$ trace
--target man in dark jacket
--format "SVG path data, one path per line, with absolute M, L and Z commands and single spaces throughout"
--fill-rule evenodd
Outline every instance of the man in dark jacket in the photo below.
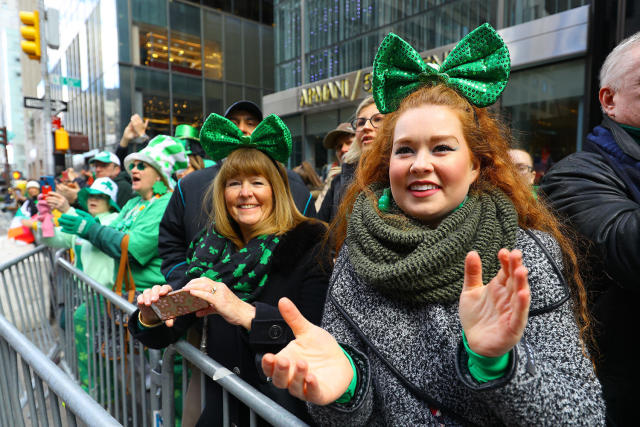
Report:
M 190 242 L 203 228 L 207 222 L 207 215 L 202 202 L 209 186 L 213 181 L 219 170 L 220 163 L 189 174 L 178 182 L 160 224 L 158 253 L 162 259 L 161 270 L 167 282 L 174 290 L 182 287 L 187 283 L 186 276 L 186 255 Z M 263 118 L 262 112 L 257 105 L 249 101 L 238 101 L 229 107 L 225 113 L 225 117 L 234 122 L 245 135 L 250 135 Z M 309 191 L 299 175 L 287 169 L 292 196 L 298 210 L 306 216 L 312 217 L 316 214 L 314 205 Z
M 610 425 L 630 425 L 637 419 L 638 387 L 640 378 L 635 347 L 634 325 L 637 319 L 637 304 L 640 285 L 640 37 L 639 32 L 619 44 L 609 55 L 601 68 L 599 99 L 605 116 L 601 124 L 592 130 L 583 145 L 583 151 L 570 155 L 554 166 L 543 178 L 541 189 L 554 208 L 581 234 L 589 240 L 588 257 L 589 272 L 583 275 L 589 292 L 591 313 L 595 319 L 594 329 L 597 346 L 597 374 L 603 386 L 603 393 L 607 406 L 607 416 Z

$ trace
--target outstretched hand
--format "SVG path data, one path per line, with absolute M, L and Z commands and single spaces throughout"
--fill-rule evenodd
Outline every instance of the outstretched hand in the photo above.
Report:
M 271 377 L 274 385 L 279 388 L 286 388 L 294 397 L 320 405 L 325 405 L 333 402 L 342 396 L 348 388 L 353 376 L 353 371 L 349 361 L 336 341 L 327 331 L 313 324 L 303 317 L 295 305 L 288 298 L 282 298 L 278 305 L 281 314 L 292 330 L 296 338 L 277 354 L 266 353 L 262 360 L 262 368 L 266 376 Z
M 495 277 L 485 286 L 483 285 L 481 259 L 476 251 L 468 252 L 465 262 L 464 284 L 459 303 L 459 316 L 470 349 L 481 356 L 496 357 L 506 354 L 518 343 L 522 336 L 527 323 L 530 300 L 530 291 L 528 283 L 528 272 L 522 263 L 522 253 L 518 250 L 501 249 L 498 254 L 501 268 Z

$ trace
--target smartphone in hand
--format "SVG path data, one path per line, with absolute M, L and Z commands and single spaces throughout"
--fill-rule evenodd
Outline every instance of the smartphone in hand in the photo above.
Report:
M 173 291 L 164 296 L 160 297 L 158 301 L 152 304 L 151 308 L 158 318 L 164 321 L 197 311 L 205 308 L 210 305 L 207 301 L 190 294 L 188 290 L 179 289 L 181 290 Z

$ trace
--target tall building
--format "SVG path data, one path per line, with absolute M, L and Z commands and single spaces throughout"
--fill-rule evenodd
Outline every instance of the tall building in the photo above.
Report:
M 149 120 L 148 135 L 172 134 L 176 126 L 183 123 L 199 126 L 210 112 L 222 113 L 227 105 L 239 99 L 248 99 L 260 104 L 263 96 L 273 92 L 273 7 L 270 1 L 230 0 L 174 1 L 164 0 L 73 0 L 64 2 L 60 10 L 61 48 L 48 62 L 53 83 L 51 87 L 52 98 L 68 102 L 68 113 L 62 113 L 63 123 L 69 132 L 87 135 L 91 149 L 99 149 L 117 143 L 132 114 L 136 113 Z M 56 76 L 68 77 L 66 85 Z
M 509 47 L 512 65 L 510 82 L 496 106 L 511 128 L 518 144 L 532 153 L 538 170 L 542 173 L 554 162 L 580 148 L 592 106 L 591 99 L 595 96 L 592 89 L 593 69 L 600 66 L 590 49 L 589 38 L 603 38 L 602 32 L 614 33 L 602 47 L 606 53 L 634 27 L 639 12 L 630 1 L 606 2 L 598 0 L 436 0 L 429 1 L 362 0 L 277 0 L 274 5 L 275 29 L 275 76 L 276 92 L 263 98 L 265 113 L 279 113 L 289 126 L 294 137 L 294 153 L 291 163 L 296 165 L 305 158 L 318 168 L 332 160 L 333 154 L 322 147 L 323 136 L 339 123 L 350 121 L 360 100 L 371 94 L 371 65 L 380 42 L 390 32 L 396 33 L 414 46 L 427 62 L 441 63 L 459 39 L 484 22 L 488 22 L 497 29 Z M 615 36 L 615 27 L 598 24 L 599 36 L 589 32 L 594 26 L 596 9 L 611 9 L 611 3 L 626 4 L 626 11 L 617 10 L 619 29 L 627 23 L 626 30 Z

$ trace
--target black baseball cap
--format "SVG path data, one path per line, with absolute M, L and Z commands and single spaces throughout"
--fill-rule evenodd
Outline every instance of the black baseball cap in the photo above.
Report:
M 246 111 L 256 116 L 260 122 L 263 120 L 263 114 L 259 106 L 252 102 L 247 100 L 242 100 L 234 103 L 225 111 L 224 117 L 228 118 L 231 113 L 235 111 L 240 110 Z

